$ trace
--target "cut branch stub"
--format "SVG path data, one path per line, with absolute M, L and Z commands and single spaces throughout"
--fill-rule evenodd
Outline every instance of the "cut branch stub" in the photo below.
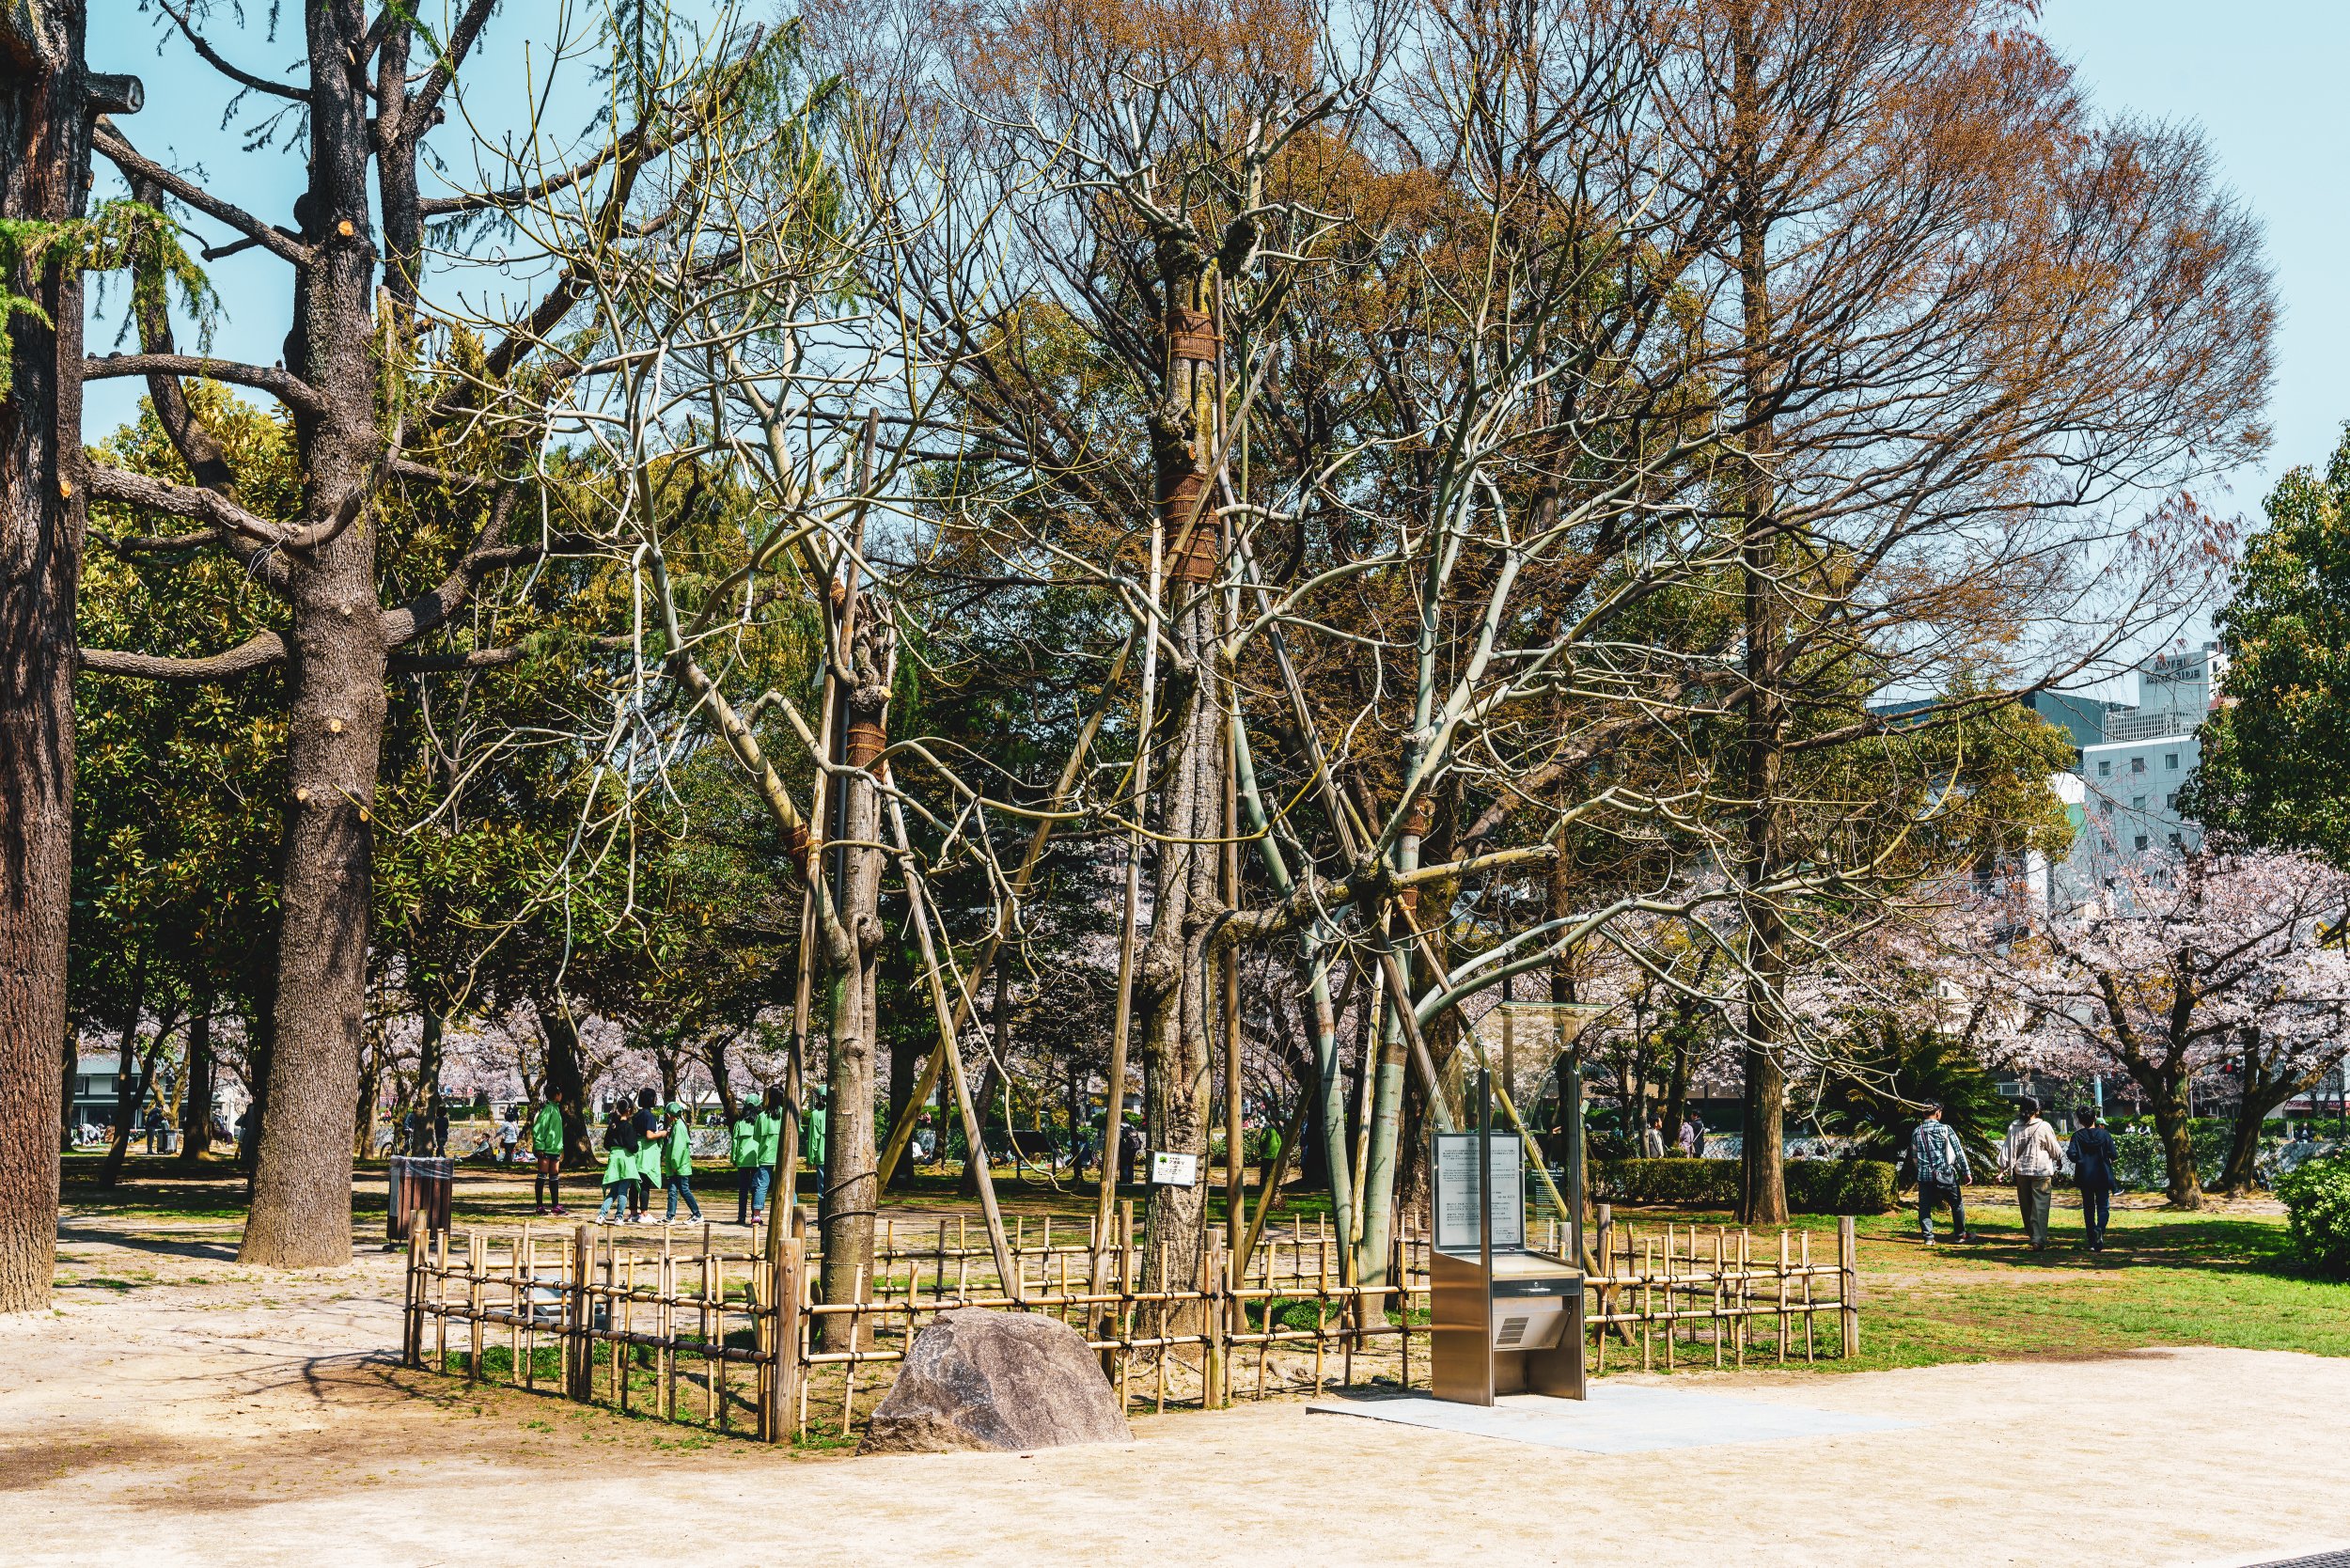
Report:
M 1170 353 L 1175 360 L 1198 363 L 1213 363 L 1218 355 L 1219 340 L 1208 313 L 1178 306 L 1171 314 L 1167 334 Z

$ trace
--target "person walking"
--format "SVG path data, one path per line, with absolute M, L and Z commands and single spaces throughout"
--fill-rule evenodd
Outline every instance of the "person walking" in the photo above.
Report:
M 614 1107 L 606 1112 L 604 1130 L 606 1158 L 603 1175 L 603 1199 L 597 1215 L 598 1224 L 624 1219 L 634 1190 L 637 1149 L 633 1122 L 623 1107 Z
M 2101 1117 L 2093 1106 L 2083 1106 L 2076 1113 L 2078 1125 L 2066 1145 L 2066 1155 L 2074 1166 L 2075 1181 L 2082 1200 L 2086 1250 L 2103 1252 L 2110 1211 L 2110 1199 L 2114 1186 L 2118 1151 L 2110 1133 L 2100 1124 Z
M 447 1153 L 450 1120 L 446 1103 L 436 1091 L 431 1100 L 430 1129 L 432 1146 L 431 1152 L 434 1157 L 446 1157 Z
M 1700 1117 L 1693 1110 L 1685 1115 L 1678 1133 L 1678 1145 L 1685 1155 L 1692 1158 L 1702 1158 L 1704 1150 L 1706 1130 Z
M 1655 1159 L 1664 1157 L 1666 1151 L 1662 1113 L 1653 1113 L 1650 1118 L 1641 1137 L 1641 1152 L 1643 1158 Z
M 539 1215 L 567 1213 L 560 1200 L 559 1183 L 565 1135 L 563 1115 L 551 1089 L 541 1090 L 540 1102 L 530 1123 L 530 1143 L 535 1163 L 534 1198 Z
M 2039 1102 L 2029 1095 L 2019 1102 L 2020 1116 L 2008 1128 L 2001 1161 L 2004 1171 L 2014 1186 L 2030 1250 L 2038 1251 L 2045 1248 L 2054 1178 L 2063 1166 L 2063 1151 L 2051 1127 L 2041 1119 Z
M 692 1184 L 691 1122 L 681 1101 L 673 1100 L 666 1105 L 667 1120 L 661 1160 L 667 1198 L 665 1223 L 674 1221 L 681 1195 L 695 1221 L 704 1218 Z
M 1912 1161 L 1918 1183 L 1919 1221 L 1923 1245 L 1935 1245 L 1934 1217 L 1936 1207 L 1946 1204 L 1950 1209 L 1953 1241 L 1969 1244 L 1974 1240 L 1966 1224 L 1963 1185 L 1971 1179 L 1970 1163 L 1961 1139 L 1944 1120 L 1944 1108 L 1937 1103 L 1928 1103 L 1911 1141 Z
M 759 1164 L 759 1141 L 755 1103 L 745 1100 L 740 1103 L 729 1126 L 729 1157 L 734 1170 L 738 1202 L 737 1226 L 745 1226 L 750 1223 L 754 1206 L 753 1189 Z

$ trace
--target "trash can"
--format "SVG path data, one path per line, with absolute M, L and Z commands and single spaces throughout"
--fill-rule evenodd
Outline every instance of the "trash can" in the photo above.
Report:
M 387 1241 L 404 1243 L 410 1235 L 412 1223 L 421 1222 L 427 1234 L 448 1230 L 453 1188 L 453 1161 L 447 1157 L 393 1156 L 388 1163 Z

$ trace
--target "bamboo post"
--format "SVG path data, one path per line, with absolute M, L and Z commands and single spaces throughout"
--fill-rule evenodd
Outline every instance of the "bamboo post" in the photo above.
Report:
M 1814 1325 L 1816 1313 L 1813 1293 L 1810 1232 L 1806 1231 L 1800 1234 L 1800 1280 L 1805 1356 L 1808 1365 L 1815 1359 Z
M 767 1287 L 771 1304 L 767 1410 L 763 1413 L 765 1436 L 771 1445 L 788 1442 L 794 1430 L 791 1417 L 799 1404 L 802 1274 L 804 1266 L 804 1217 L 795 1200 L 790 1201 L 782 1246 L 771 1247 Z M 773 1208 L 770 1215 L 778 1220 L 784 1216 Z
M 425 1259 L 425 1230 L 420 1227 L 411 1227 L 408 1242 L 403 1308 L 402 1362 L 409 1367 L 419 1367 L 421 1363 L 423 1267 Z
M 482 1297 L 484 1262 L 483 1243 L 480 1231 L 469 1231 L 466 1254 L 466 1304 L 468 1322 L 469 1365 L 467 1371 L 467 1382 L 479 1381 L 483 1347 Z
M 524 1225 L 519 1239 L 509 1242 L 509 1383 L 535 1388 L 531 1368 L 525 1364 L 525 1358 L 535 1348 L 535 1337 L 525 1326 L 529 1301 L 525 1294 L 524 1257 L 527 1251 L 535 1267 L 535 1248 L 529 1226 Z
M 1778 1337 L 1777 1353 L 1778 1361 L 1783 1365 L 1790 1348 L 1790 1337 L 1788 1276 L 1790 1264 L 1789 1234 L 1783 1230 L 1779 1232 L 1777 1272 L 1777 1324 Z
M 564 1292 L 567 1319 L 567 1385 L 572 1397 L 584 1403 L 592 1398 L 593 1323 L 590 1293 L 593 1244 L 591 1229 L 584 1222 L 573 1229 L 569 1288 Z
M 1860 1352 L 1859 1295 L 1857 1266 L 1856 1224 L 1853 1215 L 1840 1216 L 1839 1231 L 1839 1286 L 1841 1355 L 1846 1358 L 1856 1357 Z

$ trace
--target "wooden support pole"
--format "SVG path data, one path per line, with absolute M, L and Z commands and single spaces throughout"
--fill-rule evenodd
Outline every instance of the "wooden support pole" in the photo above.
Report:
M 1856 1357 L 1860 1351 L 1859 1294 L 1857 1264 L 1856 1225 L 1854 1215 L 1840 1216 L 1839 1229 L 1839 1282 L 1841 1355 L 1848 1358 Z

